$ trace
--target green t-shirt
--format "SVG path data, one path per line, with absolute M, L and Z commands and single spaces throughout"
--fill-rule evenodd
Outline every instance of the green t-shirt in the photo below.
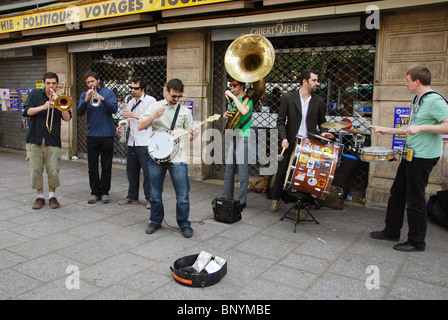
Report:
M 444 119 L 448 118 L 448 105 L 442 97 L 435 93 L 431 93 L 424 96 L 416 113 L 412 114 L 411 110 L 411 118 L 410 125 L 427 125 L 440 124 Z M 442 136 L 443 135 L 429 132 L 419 132 L 418 134 L 407 136 L 407 143 L 408 147 L 414 150 L 414 157 L 430 159 L 440 157 L 443 151 Z M 414 109 L 415 105 L 411 107 Z
M 239 131 L 239 135 L 242 137 L 250 137 L 250 130 L 251 126 L 252 118 L 251 118 L 253 110 L 253 101 L 249 100 L 247 104 L 250 108 L 250 110 L 246 115 L 242 115 L 238 123 L 235 128 L 235 130 L 242 129 L 240 130 Z M 242 104 L 244 101 L 244 96 L 243 98 L 239 98 L 239 100 Z M 235 104 L 236 103 L 232 102 L 233 109 L 232 107 L 231 111 L 235 109 Z M 249 118 L 250 116 L 250 118 L 242 128 L 241 125 Z

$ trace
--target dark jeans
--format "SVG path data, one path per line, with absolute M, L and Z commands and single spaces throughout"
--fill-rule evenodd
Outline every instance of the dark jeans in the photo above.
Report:
M 150 200 L 150 180 L 148 162 L 150 157 L 148 151 L 147 147 L 143 146 L 127 146 L 127 157 L 126 168 L 127 176 L 129 184 L 127 198 L 134 200 L 138 200 L 139 196 L 140 176 L 140 172 L 142 168 L 143 174 L 143 188 L 145 199 Z
M 108 195 L 111 185 L 111 179 L 112 165 L 114 142 L 114 137 L 93 137 L 87 136 L 88 167 L 91 194 L 99 196 L 104 195 Z M 99 161 L 101 161 L 101 177 L 99 173 Z
M 249 184 L 249 174 L 248 155 L 249 145 L 248 147 L 249 139 L 246 137 L 234 137 L 230 146 L 228 152 L 227 162 L 225 167 L 224 186 L 224 193 L 223 195 L 225 198 L 233 200 L 234 194 L 234 185 L 236 166 L 238 166 L 239 177 L 240 185 L 239 195 L 238 199 L 240 202 L 240 204 L 246 204 L 247 196 L 247 192 Z
M 427 226 L 427 219 L 425 190 L 429 180 L 429 176 L 433 168 L 438 162 L 439 158 L 429 159 L 415 158 L 410 162 L 402 160 L 397 171 L 396 177 L 390 191 L 391 194 L 388 203 L 386 218 L 386 226 L 384 231 L 390 236 L 399 238 L 401 229 L 403 225 L 404 215 L 406 208 L 409 229 L 408 236 L 408 240 L 415 246 L 421 248 L 425 248 L 425 238 Z
M 191 225 L 190 221 L 188 221 L 190 209 L 189 193 L 190 189 L 188 173 L 188 168 L 186 163 L 166 163 L 158 164 L 150 157 L 148 164 L 150 174 L 151 186 L 150 202 L 151 208 L 150 207 L 151 212 L 150 219 L 151 223 L 158 224 L 160 225 L 163 221 L 164 215 L 164 208 L 162 200 L 162 195 L 164 182 L 167 170 L 169 171 L 176 196 L 176 217 L 177 223 L 180 228 L 186 227 Z

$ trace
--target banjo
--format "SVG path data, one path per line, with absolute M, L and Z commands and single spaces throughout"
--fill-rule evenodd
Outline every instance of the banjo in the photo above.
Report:
M 179 138 L 189 133 L 192 128 L 189 128 L 174 135 L 170 130 L 162 130 L 154 132 L 148 141 L 148 150 L 149 154 L 154 161 L 158 163 L 163 163 L 171 161 L 176 155 L 179 149 Z M 201 126 L 207 122 L 212 122 L 220 118 L 220 114 L 216 114 L 212 116 L 201 122 L 199 126 Z

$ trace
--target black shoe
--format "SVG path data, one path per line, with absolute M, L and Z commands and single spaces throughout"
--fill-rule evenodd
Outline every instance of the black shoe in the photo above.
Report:
M 418 251 L 424 251 L 425 249 L 425 247 L 419 247 L 412 245 L 409 241 L 405 241 L 407 242 L 397 244 L 392 248 L 399 251 L 407 252 Z
M 388 235 L 383 231 L 374 231 L 370 233 L 370 236 L 375 239 L 385 240 L 398 241 L 399 241 L 399 237 L 393 237 Z
M 181 231 L 183 235 L 185 238 L 189 238 L 192 237 L 193 233 L 193 229 L 190 227 L 189 226 L 181 228 Z
M 161 225 L 159 224 L 150 223 L 147 228 L 146 231 L 147 234 L 152 234 L 156 232 L 157 230 L 161 228 Z

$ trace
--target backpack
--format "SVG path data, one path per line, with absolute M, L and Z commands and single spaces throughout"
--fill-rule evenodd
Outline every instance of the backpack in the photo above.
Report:
M 430 196 L 427 203 L 427 216 L 435 223 L 442 226 L 448 227 L 448 189 L 443 191 L 438 191 L 436 195 Z

